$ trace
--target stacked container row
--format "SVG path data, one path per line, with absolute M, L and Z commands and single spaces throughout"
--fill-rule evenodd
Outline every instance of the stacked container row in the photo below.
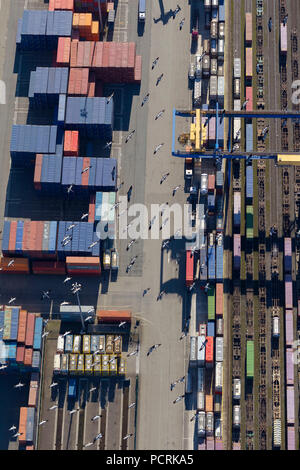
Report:
M 59 94 L 66 94 L 68 90 L 69 69 L 65 67 L 37 67 L 36 70 L 31 72 L 30 77 L 29 90 L 28 95 L 31 106 L 35 108 L 47 108 L 58 104 Z

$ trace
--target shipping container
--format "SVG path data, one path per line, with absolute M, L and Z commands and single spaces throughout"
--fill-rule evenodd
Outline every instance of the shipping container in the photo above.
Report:
M 237 191 L 235 192 L 234 193 L 234 210 L 233 221 L 235 229 L 240 227 L 241 215 L 241 193 Z
M 205 407 L 205 393 L 202 391 L 198 391 L 197 394 L 197 410 L 200 411 L 204 411 Z
M 195 336 L 191 336 L 190 339 L 190 365 L 193 366 L 197 366 L 197 337 Z
M 82 346 L 82 352 L 85 354 L 90 354 L 91 349 L 90 346 L 90 335 L 83 335 Z
M 223 318 L 218 317 L 220 318 L 216 318 L 216 335 L 219 336 L 223 336 Z
M 294 386 L 287 386 L 286 389 L 286 400 L 287 420 L 287 424 L 294 424 L 295 422 L 295 401 L 294 390 Z
M 248 153 L 253 151 L 253 124 L 251 123 L 246 123 L 246 152 L 248 152 Z
M 273 422 L 273 441 L 274 447 L 280 447 L 281 445 L 281 420 L 279 419 L 275 419 Z
M 246 356 L 246 374 L 247 378 L 253 378 L 254 372 L 254 342 L 251 340 L 247 340 L 247 344 L 246 349 L 247 349 Z
M 125 376 L 126 372 L 126 363 L 125 358 L 120 357 L 119 361 L 119 365 L 118 370 L 119 375 L 124 376 Z
M 240 269 L 241 255 L 241 238 L 240 234 L 234 234 L 234 238 L 233 255 L 233 266 L 235 270 L 239 270 Z
M 293 287 L 292 276 L 290 275 L 285 275 L 285 305 L 286 309 L 292 309 L 293 307 Z
M 19 440 L 20 443 L 25 443 L 26 441 L 26 431 L 27 417 L 27 413 L 29 408 L 25 407 L 20 407 L 19 423 L 19 427 L 18 432 L 20 433 Z
M 238 428 L 240 427 L 241 419 L 241 409 L 240 405 L 236 405 L 234 406 L 233 407 L 233 426 L 234 428 Z
M 59 335 L 57 341 L 57 347 L 56 349 L 57 353 L 62 353 L 64 352 L 65 336 L 61 335 Z
M 214 416 L 213 412 L 207 412 L 206 415 L 206 435 L 208 436 L 212 436 L 214 433 Z
M 79 335 L 74 335 L 73 344 L 73 353 L 77 353 L 77 354 L 81 352 L 81 338 L 83 338 Z
M 291 274 L 292 272 L 292 243 L 291 238 L 284 238 L 284 268 L 285 274 Z
M 213 367 L 214 353 L 214 338 L 212 337 L 207 336 L 206 339 L 205 358 L 207 367 Z
M 245 74 L 246 78 L 252 78 L 252 47 L 245 47 L 245 59 L 246 67 Z
M 67 374 L 69 369 L 69 355 L 67 354 L 62 354 L 61 357 L 61 368 L 60 370 L 61 374 Z
M 25 341 L 25 346 L 33 346 L 34 335 L 35 319 L 35 315 L 32 313 L 28 313 L 27 318 L 26 332 Z
M 233 382 L 233 399 L 238 400 L 240 400 L 241 396 L 241 379 L 234 379 Z
M 234 78 L 241 78 L 241 59 L 239 58 L 234 58 Z
M 186 252 L 186 286 L 189 286 L 193 284 L 194 278 L 194 253 L 189 250 L 187 251 Z
M 192 338 L 195 338 L 195 345 L 197 341 L 197 359 L 198 367 L 204 367 L 205 361 L 205 351 L 206 339 L 204 335 L 200 335 Z M 194 353 L 192 349 L 192 343 L 191 346 L 191 354 Z M 191 359 L 191 357 L 193 358 L 195 356 L 190 356 Z M 194 363 L 194 359 L 192 362 Z
M 288 310 L 288 308 L 285 312 L 285 342 L 286 346 L 293 346 L 294 338 L 293 316 L 293 311 L 292 309 Z
M 127 322 L 131 322 L 131 311 L 129 310 L 119 310 L 121 311 L 113 310 L 97 310 L 96 316 L 97 314 L 98 321 L 103 322 L 111 322 L 113 323 L 125 321 Z
M 61 365 L 61 356 L 60 354 L 56 354 L 54 355 L 54 359 L 53 372 L 56 373 L 60 373 Z
M 294 351 L 290 348 L 286 348 L 286 381 L 287 385 L 294 385 Z
M 64 352 L 65 351 L 67 353 L 71 353 L 73 349 L 73 335 L 69 334 L 65 336 Z
M 253 90 L 252 86 L 246 86 L 245 89 L 245 94 L 247 103 L 246 104 L 246 111 L 253 111 Z
M 206 412 L 213 412 L 213 395 L 211 394 L 206 394 L 205 397 L 205 408 Z
M 215 335 L 215 321 L 208 321 L 207 326 L 207 336 L 210 336 L 214 337 Z
M 221 337 L 217 337 L 216 340 L 216 353 L 215 360 L 218 362 L 222 362 L 223 360 L 223 338 Z
M 280 50 L 281 54 L 286 55 L 287 53 L 287 31 L 288 29 L 286 24 L 281 23 L 280 26 Z
M 290 427 L 287 427 L 287 450 L 296 450 L 295 437 L 295 430 L 294 426 Z M 286 28 L 287 30 L 287 27 Z
M 215 288 L 214 286 L 210 286 L 208 289 L 207 293 L 208 305 L 208 320 L 214 320 L 215 318 Z
M 246 206 L 246 237 L 249 239 L 253 239 L 253 206 Z
M 249 165 L 246 168 L 246 197 L 248 200 L 252 200 L 253 196 L 253 167 Z
M 252 13 L 248 12 L 246 12 L 245 15 L 245 42 L 247 46 L 251 46 L 252 44 Z
M 202 412 L 198 413 L 197 422 L 198 433 L 198 437 L 202 437 L 205 436 L 205 418 L 206 416 L 204 411 Z
M 216 362 L 215 371 L 215 392 L 218 393 L 222 393 L 223 377 L 223 362 Z M 219 339 L 224 339 L 222 338 L 216 338 Z M 217 352 L 216 355 L 217 357 Z
M 279 317 L 275 316 L 272 320 L 272 333 L 273 337 L 278 338 L 279 338 L 280 334 L 280 322 Z

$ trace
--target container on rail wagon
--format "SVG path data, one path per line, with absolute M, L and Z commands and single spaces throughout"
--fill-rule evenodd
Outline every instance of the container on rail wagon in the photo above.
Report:
M 196 337 L 197 347 L 197 363 L 198 367 L 203 367 L 205 363 L 205 352 L 206 338 L 204 335 L 200 335 Z
M 213 193 L 215 188 L 215 175 L 213 174 L 209 174 L 208 177 L 208 192 Z
M 214 280 L 216 275 L 216 270 L 215 255 L 216 250 L 215 246 L 209 246 L 208 249 L 208 279 L 210 280 Z
M 210 37 L 213 39 L 217 39 L 218 35 L 218 22 L 216 20 L 212 20 L 211 22 L 210 29 Z
M 64 351 L 65 337 L 63 335 L 59 335 L 57 341 L 57 349 L 56 347 L 57 353 L 63 353 Z
M 215 450 L 215 441 L 213 436 L 207 436 L 206 441 L 206 450 L 211 451 Z
M 208 436 L 212 436 L 214 432 L 214 416 L 213 412 L 207 412 L 206 415 L 206 435 Z
M 54 361 L 53 372 L 56 373 L 60 373 L 61 365 L 61 355 L 59 354 L 55 354 L 54 357 Z
M 233 399 L 238 400 L 240 400 L 241 396 L 241 379 L 237 379 L 237 378 L 233 380 Z
M 294 360 L 293 362 L 294 351 L 291 349 L 293 348 L 286 348 L 286 381 L 287 385 L 294 385 Z
M 233 406 L 233 427 L 238 428 L 240 427 L 241 417 L 241 409 L 240 405 L 237 405 Z
M 218 37 L 220 39 L 224 39 L 225 37 L 225 23 L 223 22 L 219 19 Z
M 280 335 L 280 321 L 278 316 L 274 316 L 273 318 L 272 325 L 272 333 L 273 337 L 278 338 Z
M 198 367 L 197 372 L 197 391 L 199 391 L 204 392 L 205 382 L 205 369 L 202 367 Z
M 286 335 L 285 342 L 286 346 L 291 346 L 293 345 L 294 337 L 293 318 L 293 310 L 291 309 L 285 311 L 285 337 Z
M 293 307 L 293 291 L 292 276 L 290 275 L 285 275 L 285 308 L 288 309 L 292 309 Z
M 71 353 L 73 349 L 73 335 L 69 334 L 71 335 L 66 335 L 65 339 L 65 343 L 64 350 L 66 353 Z
M 222 407 L 222 395 L 220 394 L 215 394 L 214 399 L 214 413 L 219 414 L 221 413 Z
M 186 377 L 185 384 L 185 393 L 187 394 L 192 393 L 193 387 L 193 382 L 192 371 L 193 370 L 189 369 Z
M 223 318 L 220 318 L 220 317 L 216 319 L 216 336 L 223 336 Z
M 198 415 L 197 417 L 198 437 L 202 437 L 205 436 L 205 421 L 206 415 L 204 411 L 203 412 L 201 411 Z
M 223 362 L 216 362 L 215 371 L 215 392 L 218 393 L 222 393 L 223 375 Z
M 108 357 L 110 356 L 106 354 L 102 356 L 102 374 L 104 375 L 108 375 L 109 373 L 109 362 L 108 362 L 110 357 Z
M 234 78 L 241 78 L 241 59 L 239 58 L 234 58 Z
M 119 362 L 119 366 L 118 371 L 119 375 L 125 376 L 126 372 L 126 365 L 125 358 L 120 357 Z
M 75 335 L 73 341 L 73 353 L 80 353 L 81 351 L 81 336 L 79 335 Z
M 76 373 L 77 367 L 78 358 L 78 354 L 69 354 L 69 373 L 73 374 Z
M 26 430 L 26 442 L 32 442 L 34 441 L 35 431 L 35 408 L 28 407 L 27 411 Z
M 273 439 L 274 447 L 280 447 L 281 445 L 281 419 L 275 419 L 273 423 Z
M 254 341 L 252 340 L 247 340 L 246 347 L 246 374 L 247 378 L 252 379 L 254 375 Z
M 218 14 L 219 12 L 219 22 L 225 23 L 225 4 L 223 0 L 220 0 L 219 5 Z
M 194 82 L 194 95 L 193 97 L 194 101 L 194 105 L 200 105 L 201 103 L 201 98 L 202 82 L 201 78 L 196 78 Z
M 251 123 L 246 123 L 246 152 L 248 152 L 248 153 L 253 151 L 253 124 Z
M 253 73 L 252 64 L 252 47 L 246 47 L 245 50 L 245 58 L 246 66 L 245 75 L 248 79 L 252 78 Z
M 223 60 L 224 56 L 224 46 L 225 42 L 224 39 L 218 39 L 217 51 L 218 59 L 219 60 Z
M 214 351 L 213 347 L 214 349 L 213 339 L 215 338 L 207 336 L 206 339 L 205 355 L 206 365 L 208 367 L 213 367 L 213 363 L 214 355 L 213 353 Z
M 234 261 L 233 263 L 234 269 L 238 270 L 240 269 L 241 255 L 241 239 L 240 234 L 234 234 L 234 244 L 233 255 Z
M 253 169 L 252 165 L 248 165 L 246 168 L 246 198 L 250 200 L 251 199 L 253 198 Z
M 186 286 L 189 286 L 193 284 L 194 280 L 194 254 L 191 250 L 187 250 L 186 253 Z
M 222 362 L 223 360 L 223 337 L 216 337 L 216 351 L 215 360 L 218 362 Z
M 287 386 L 286 389 L 287 412 L 287 424 L 294 424 L 295 422 L 295 401 L 294 390 L 294 386 Z
M 209 320 L 207 324 L 207 336 L 211 336 L 214 337 L 215 335 L 215 321 L 213 320 Z
M 221 171 L 217 171 L 216 174 L 216 187 L 217 193 L 221 194 L 223 192 L 224 178 L 224 173 Z
M 103 357 L 99 354 L 94 354 L 93 357 L 93 361 L 94 375 L 100 375 L 102 370 L 102 364 L 101 357 Z
M 296 450 L 295 441 L 295 427 L 293 426 L 287 428 L 287 450 Z
M 205 393 L 202 391 L 198 391 L 197 394 L 197 410 L 202 411 L 204 411 L 205 407 Z
M 292 245 L 291 238 L 284 238 L 284 268 L 285 274 L 291 274 L 292 272 Z
M 205 10 L 210 11 L 211 7 L 211 0 L 204 0 L 204 6 Z
M 240 78 L 234 78 L 233 83 L 233 94 L 235 99 L 240 99 Z
M 234 191 L 234 204 L 233 219 L 234 227 L 236 228 L 240 227 L 241 217 L 241 193 L 236 191 L 235 193 Z
M 210 73 L 210 57 L 207 52 L 202 60 L 202 71 L 203 77 L 208 77 Z
M 285 25 L 282 23 L 281 22 L 280 29 L 280 52 L 283 54 L 287 54 L 287 25 Z
M 253 90 L 252 86 L 246 86 L 245 89 L 245 96 L 248 101 L 246 104 L 246 111 L 253 111 Z
M 206 394 L 205 397 L 205 408 L 206 412 L 213 412 L 213 395 L 211 394 Z
M 250 239 L 253 239 L 253 206 L 246 205 L 246 237 Z
M 218 8 L 219 4 L 219 0 L 211 0 L 211 7 L 214 8 Z
M 191 336 L 190 339 L 190 365 L 192 366 L 196 366 L 197 364 L 197 337 L 195 336 Z
M 241 100 L 239 99 L 234 99 L 233 102 L 233 107 L 234 111 L 240 111 L 241 109 Z M 236 117 L 235 119 L 237 119 Z
M 218 451 L 223 451 L 224 449 L 222 438 L 217 437 L 215 440 L 215 450 Z
M 218 87 L 218 77 L 215 75 L 211 75 L 210 77 L 209 86 L 210 100 L 214 101 L 217 99 Z
M 85 355 L 83 354 L 78 354 L 78 358 L 76 372 L 78 374 L 83 374 L 85 369 L 84 370 L 85 360 L 84 362 Z
M 215 288 L 216 287 L 212 286 L 210 287 L 209 287 L 207 295 L 208 305 L 208 320 L 214 320 L 215 318 Z
M 225 80 L 224 76 L 219 76 L 217 77 L 218 81 L 218 92 L 217 90 L 218 101 L 219 105 L 223 106 L 224 100 L 224 92 Z M 219 136 L 218 136 L 219 139 L 223 137 Z
M 206 323 L 202 323 L 200 324 L 199 325 L 199 333 L 200 337 L 202 335 L 206 336 L 206 334 L 207 328 Z
M 247 46 L 251 46 L 252 44 L 252 13 L 248 12 L 246 12 L 245 15 L 245 41 Z
M 122 336 L 120 335 L 116 335 L 114 338 L 114 350 L 115 354 L 119 354 L 118 355 L 122 353 Z

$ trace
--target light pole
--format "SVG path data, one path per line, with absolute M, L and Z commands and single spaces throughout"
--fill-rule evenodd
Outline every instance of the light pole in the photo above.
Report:
M 82 326 L 82 330 L 81 334 L 83 334 L 85 331 L 85 325 L 82 313 L 80 301 L 79 294 L 80 289 L 81 291 L 82 285 L 76 282 L 72 284 L 71 292 L 77 296 L 77 300 L 79 308 L 80 315 Z

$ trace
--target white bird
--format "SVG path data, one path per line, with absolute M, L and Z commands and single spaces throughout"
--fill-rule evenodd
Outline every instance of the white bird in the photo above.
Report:
M 162 143 L 160 144 L 155 148 L 153 153 L 156 154 L 159 150 L 164 144 L 165 143 Z
M 100 433 L 96 435 L 94 439 L 94 441 L 101 439 L 103 437 L 102 433 Z
M 40 421 L 38 425 L 40 426 L 46 423 L 48 420 L 42 420 L 41 423 Z
M 110 363 L 111 363 L 115 361 L 117 359 L 114 357 L 107 362 Z
M 8 304 L 9 304 L 13 303 L 16 299 L 16 297 L 11 297 L 9 301 L 8 300 Z
M 128 407 L 129 409 L 135 406 L 135 402 L 133 403 L 131 403 Z
M 49 335 L 50 331 L 47 331 L 42 334 L 42 338 L 43 338 Z
M 80 410 L 78 409 L 74 409 L 70 411 L 69 414 L 71 415 L 77 412 L 78 411 Z
M 169 240 L 165 240 L 163 243 L 162 247 L 164 248 L 168 246 L 170 242 Z
M 95 444 L 93 443 L 95 442 L 90 442 L 88 443 L 83 446 L 84 448 L 89 447 Z
M 132 353 L 127 354 L 127 357 L 133 356 L 138 354 L 138 348 L 137 350 L 130 352 Z
M 63 301 L 60 305 L 60 306 L 69 305 L 70 303 L 71 302 Z
M 3 370 L 7 368 L 9 366 L 7 365 L 1 365 L 0 368 L 0 370 Z
M 53 410 L 59 407 L 57 406 L 59 405 L 54 405 L 50 407 L 49 410 Z
M 122 327 L 127 323 L 124 321 L 122 322 L 120 322 L 118 326 L 121 327 Z
M 72 192 L 73 185 L 71 184 L 67 189 L 68 195 L 71 191 Z
M 49 291 L 43 291 L 42 293 L 42 297 L 43 299 L 46 298 L 50 299 L 49 295 Z
M 112 340 L 114 341 L 112 342 L 115 342 L 122 337 L 121 336 L 120 334 L 119 336 L 118 336 Z
M 88 310 L 87 314 L 94 312 L 94 307 L 92 307 L 92 308 Z
M 163 228 L 167 223 L 169 219 L 169 217 L 167 217 L 163 222 L 161 227 Z
M 165 109 L 163 109 L 155 116 L 155 120 L 156 120 L 160 117 L 162 116 L 165 111 Z
M 67 335 L 71 334 L 71 331 L 67 331 L 61 336 L 65 337 Z
M 71 238 L 71 236 L 70 235 L 66 235 L 62 240 L 62 242 L 60 243 L 62 243 L 67 240 Z M 71 228 L 71 225 L 70 226 Z
M 15 425 L 12 425 L 9 429 L 9 431 L 15 431 L 17 429 Z
M 114 92 L 108 97 L 107 98 L 107 105 L 113 97 L 114 96 Z
M 65 283 L 71 280 L 73 278 L 71 277 L 66 277 L 63 282 L 64 283 Z
M 20 382 L 18 384 L 14 385 L 14 388 L 20 388 L 24 386 L 25 386 L 25 384 Z
M 67 227 L 67 231 L 70 230 L 76 226 L 76 224 L 70 224 L 68 228 Z M 67 237 L 70 238 L 69 234 Z
M 112 143 L 112 141 L 108 142 L 105 146 L 104 149 L 111 147 Z
M 52 382 L 49 387 L 52 388 L 58 385 L 58 383 L 54 382 Z
M 93 248 L 96 244 L 97 246 L 97 242 L 98 244 L 100 240 L 98 240 L 94 242 L 90 245 L 89 245 L 88 249 L 89 249 Z
M 8 263 L 8 267 L 12 266 L 14 264 L 15 260 L 14 259 L 12 260 Z
M 81 172 L 81 174 L 83 174 L 89 170 L 92 166 L 92 165 L 87 166 L 89 167 L 84 168 Z
M 90 421 L 94 422 L 99 419 L 100 419 L 101 415 L 96 415 L 90 419 L 92 420 Z
M 90 315 L 84 319 L 84 322 L 86 322 L 94 317 L 91 315 Z
M 173 401 L 173 405 L 174 404 L 182 400 L 185 396 L 186 395 L 180 395 Z
M 23 433 L 18 432 L 16 433 L 11 437 L 17 437 L 23 434 Z
M 83 220 L 88 217 L 89 213 L 85 213 L 81 216 L 81 220 Z
M 71 242 L 72 238 L 70 237 L 69 239 L 62 243 L 62 246 L 65 246 Z
M 173 188 L 173 196 L 176 194 L 177 190 L 181 188 L 181 185 L 179 185 Z
M 90 388 L 89 392 L 92 392 L 97 390 L 97 387 L 94 387 Z
M 123 439 L 124 440 L 126 440 L 133 436 L 133 433 L 129 433 L 131 434 L 127 434 Z
M 247 103 L 249 102 L 249 99 L 247 99 L 243 102 L 242 106 L 241 110 L 242 108 L 242 110 L 246 108 Z

